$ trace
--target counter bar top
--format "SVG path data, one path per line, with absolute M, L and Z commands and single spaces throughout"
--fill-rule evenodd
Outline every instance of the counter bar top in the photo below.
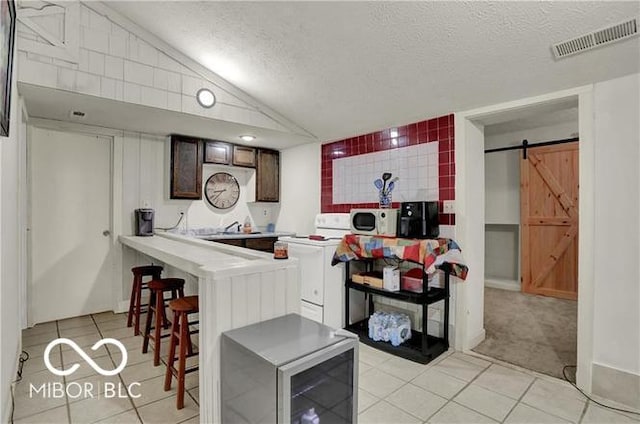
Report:
M 266 271 L 281 268 L 285 265 L 281 260 L 273 259 L 273 254 L 220 243 L 212 243 L 206 240 L 188 236 L 171 233 L 159 233 L 153 236 L 120 236 L 119 239 L 122 244 L 191 274 L 200 277 L 211 275 L 218 277 L 235 275 L 258 271 Z M 285 261 L 297 262 L 296 259 L 291 258 Z
M 221 424 L 220 407 L 220 336 L 222 332 L 285 315 L 300 312 L 300 289 L 298 261 L 293 258 L 282 260 L 273 259 L 273 254 L 199 239 L 189 236 L 167 233 L 160 233 L 150 237 L 120 236 L 119 240 L 125 246 L 168 266 L 164 269 L 168 276 L 184 278 L 189 274 L 197 277 L 197 287 L 199 298 L 199 372 L 200 422 Z M 123 254 L 130 254 L 124 249 Z

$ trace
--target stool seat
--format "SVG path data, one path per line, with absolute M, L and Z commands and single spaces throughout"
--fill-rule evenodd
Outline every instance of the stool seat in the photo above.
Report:
M 162 291 L 176 290 L 183 287 L 185 283 L 185 279 L 175 278 L 163 278 L 161 279 L 155 279 L 149 282 L 148 285 L 149 289 L 156 290 L 164 290 Z
M 188 313 L 195 313 L 199 311 L 198 304 L 198 296 L 185 296 L 187 297 L 180 298 L 176 300 L 171 301 L 169 304 L 170 309 L 174 311 Z
M 148 304 L 142 304 L 142 290 L 147 288 L 147 283 L 143 282 L 143 277 L 151 277 L 151 279 L 160 279 L 164 267 L 157 265 L 146 265 L 134 267 L 131 270 L 134 276 L 133 281 L 127 320 L 127 327 L 131 327 L 134 326 L 134 335 L 140 335 L 140 315 L 148 311 Z M 144 305 L 147 309 L 141 310 Z
M 163 268 L 162 266 L 154 265 L 144 265 L 146 266 L 141 266 L 133 267 L 131 270 L 134 275 L 138 275 L 145 276 L 153 275 L 157 272 L 158 273 L 162 272 Z

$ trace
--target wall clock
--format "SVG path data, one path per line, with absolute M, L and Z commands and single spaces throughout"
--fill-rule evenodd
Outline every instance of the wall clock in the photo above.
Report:
M 239 198 L 240 190 L 239 184 L 235 177 L 226 172 L 218 172 L 209 177 L 205 185 L 205 196 L 208 202 L 214 207 L 220 209 L 228 209 L 234 206 L 237 202 Z

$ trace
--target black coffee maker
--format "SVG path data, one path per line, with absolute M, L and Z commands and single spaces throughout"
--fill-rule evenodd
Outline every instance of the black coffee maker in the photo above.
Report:
M 149 208 L 135 209 L 135 232 L 136 236 L 153 236 L 154 220 L 154 210 Z
M 428 202 L 405 202 L 401 203 L 400 212 L 400 216 L 397 226 L 397 237 L 404 238 L 433 239 L 439 237 L 438 202 L 434 201 Z

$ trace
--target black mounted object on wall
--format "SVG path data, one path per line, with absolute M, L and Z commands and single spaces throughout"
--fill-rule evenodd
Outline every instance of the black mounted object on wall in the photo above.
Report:
M 154 210 L 149 208 L 144 208 L 140 209 L 135 209 L 135 236 L 153 236 L 154 222 Z
M 15 37 L 16 15 L 15 4 L 13 0 L 0 0 L 0 28 L 1 34 L 0 38 L 1 42 L 0 49 L 0 75 L 1 79 L 0 84 L 0 136 L 9 136 L 9 129 L 11 98 L 13 58 L 14 54 Z
M 490 153 L 505 151 L 514 150 L 523 150 L 523 159 L 526 160 L 527 158 L 527 149 L 529 149 L 537 147 L 553 145 L 569 143 L 579 141 L 579 137 L 574 137 L 572 138 L 555 140 L 540 142 L 533 143 L 529 143 L 527 139 L 523 140 L 521 145 L 510 146 L 506 147 L 487 149 L 484 152 L 485 154 Z

